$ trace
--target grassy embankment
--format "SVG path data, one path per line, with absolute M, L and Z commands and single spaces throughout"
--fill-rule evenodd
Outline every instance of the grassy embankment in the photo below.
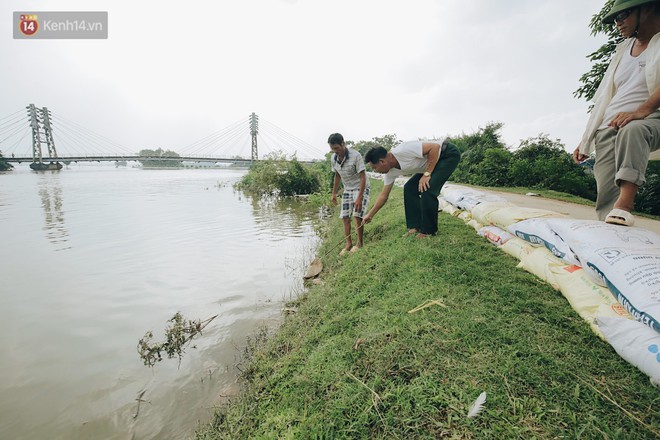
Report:
M 493 247 L 460 220 L 440 212 L 440 235 L 431 239 L 401 238 L 404 228 L 402 190 L 395 187 L 388 204 L 366 229 L 366 246 L 360 253 L 340 258 L 335 250 L 324 260 L 323 285 L 315 285 L 293 305 L 298 309 L 273 336 L 253 339 L 247 351 L 250 359 L 243 367 L 244 392 L 221 411 L 197 439 L 238 438 L 507 438 L 599 438 L 643 439 L 660 437 L 660 392 L 650 385 L 648 378 L 618 356 L 608 344 L 596 337 L 557 291 L 515 266 L 518 261 Z M 333 218 L 321 254 L 342 239 L 339 220 Z M 485 409 L 477 418 L 467 419 L 468 408 L 482 391 L 488 392 Z M 441 305 L 433 305 L 415 312 L 408 312 L 430 300 L 439 300 Z M 381 189 L 381 182 L 372 181 L 372 195 Z

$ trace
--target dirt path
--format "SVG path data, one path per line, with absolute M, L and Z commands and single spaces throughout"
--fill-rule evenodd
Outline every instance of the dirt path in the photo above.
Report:
M 550 210 L 568 215 L 573 218 L 580 219 L 597 220 L 595 209 L 592 207 L 581 205 L 535 196 L 529 196 L 504 192 L 489 190 L 482 188 L 478 188 L 479 191 L 490 194 L 495 194 L 506 199 L 517 206 L 537 208 Z M 635 226 L 650 230 L 660 234 L 660 221 L 637 216 L 635 218 Z M 452 184 L 452 186 L 461 186 L 457 185 Z

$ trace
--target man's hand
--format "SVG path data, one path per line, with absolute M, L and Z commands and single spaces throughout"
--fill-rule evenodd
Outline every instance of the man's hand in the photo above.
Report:
M 638 120 L 646 118 L 650 114 L 645 111 L 637 110 L 633 112 L 623 112 L 617 113 L 610 123 L 607 125 L 617 130 L 624 127 L 630 122 L 634 120 Z
M 573 158 L 574 162 L 578 164 L 583 161 L 587 159 L 590 156 L 580 153 L 580 149 L 579 144 L 574 151 L 573 154 Z
M 338 204 L 337 199 L 337 195 L 333 193 L 332 196 L 332 200 L 333 206 L 336 206 Z
M 360 226 L 363 226 L 371 222 L 373 218 L 373 216 L 371 213 L 367 213 L 363 218 L 362 222 Z
M 424 192 L 430 188 L 430 176 L 422 176 L 419 181 L 418 187 L 419 193 Z
M 361 209 L 363 200 L 362 196 L 358 196 L 356 199 L 354 206 L 354 210 L 359 212 Z

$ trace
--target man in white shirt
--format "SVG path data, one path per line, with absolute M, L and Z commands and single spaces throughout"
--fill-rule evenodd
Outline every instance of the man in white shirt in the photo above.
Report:
M 414 174 L 404 185 L 404 202 L 406 221 L 408 231 L 405 235 L 415 234 L 419 239 L 437 234 L 438 204 L 438 198 L 441 188 L 451 175 L 459 163 L 461 154 L 457 147 L 446 141 L 441 142 L 429 141 L 418 141 L 404 142 L 389 151 L 382 147 L 376 147 L 369 150 L 365 155 L 365 159 L 376 172 L 385 174 L 383 181 L 384 186 L 373 207 L 364 217 L 364 223 L 369 223 L 387 201 L 395 180 L 397 176 Z
M 596 156 L 594 169 L 597 185 L 596 209 L 599 219 L 610 223 L 631 226 L 635 223 L 631 213 L 639 186 L 644 185 L 647 165 L 651 152 L 656 151 L 660 145 L 660 53 L 660 2 L 656 0 L 616 0 L 603 21 L 606 25 L 614 23 L 625 40 L 617 46 L 616 51 L 594 97 L 594 106 L 582 140 L 573 153 L 574 160 L 579 163 L 595 150 Z

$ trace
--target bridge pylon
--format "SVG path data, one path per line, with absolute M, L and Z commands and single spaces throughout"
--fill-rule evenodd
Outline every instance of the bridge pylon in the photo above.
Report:
M 34 104 L 30 104 L 27 108 L 30 125 L 32 129 L 33 163 L 30 164 L 30 168 L 36 171 L 47 170 L 58 170 L 62 168 L 62 164 L 57 161 L 57 153 L 52 132 L 52 124 L 50 118 L 50 111 L 45 107 L 40 109 L 36 108 Z M 43 163 L 42 144 L 46 144 L 48 149 L 48 159 L 50 159 L 50 164 Z
M 249 120 L 249 124 L 251 137 L 251 160 L 254 161 L 258 160 L 257 133 L 258 135 L 258 116 L 253 112 L 250 116 Z

